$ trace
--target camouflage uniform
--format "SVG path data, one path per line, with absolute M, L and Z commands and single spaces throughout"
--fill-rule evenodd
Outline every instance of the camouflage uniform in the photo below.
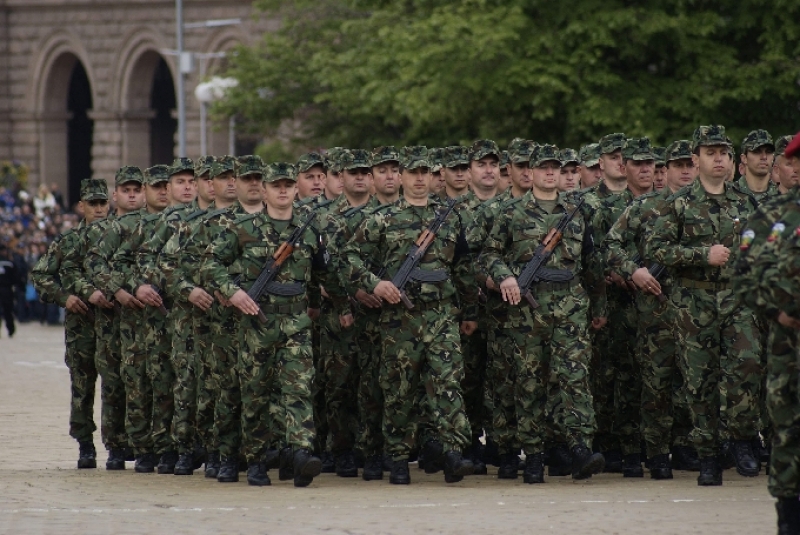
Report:
M 726 182 L 723 194 L 716 196 L 708 195 L 699 179 L 692 184 L 678 191 L 657 208 L 661 215 L 653 222 L 652 231 L 645 241 L 645 257 L 668 267 L 675 281 L 669 296 L 676 309 L 676 332 L 679 337 L 680 366 L 689 398 L 693 428 L 691 436 L 701 458 L 711 459 L 719 453 L 720 406 L 726 414 L 731 437 L 735 440 L 751 440 L 757 433 L 759 389 L 761 384 L 760 335 L 756 328 L 753 312 L 748 307 L 741 307 L 730 287 L 730 278 L 733 272 L 732 261 L 720 267 L 709 266 L 707 259 L 711 245 L 722 244 L 731 249 L 738 247 L 740 232 L 756 208 L 754 199 Z M 694 146 L 727 144 L 723 127 L 702 127 L 695 133 Z

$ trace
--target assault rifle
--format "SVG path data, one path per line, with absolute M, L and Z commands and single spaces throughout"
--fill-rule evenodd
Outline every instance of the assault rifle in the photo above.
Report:
M 554 249 L 562 239 L 563 233 L 569 223 L 580 210 L 584 202 L 584 198 L 582 197 L 573 211 L 563 216 L 556 227 L 550 230 L 542 242 L 538 246 L 530 260 L 526 263 L 517 280 L 521 295 L 526 299 L 531 307 L 535 309 L 540 306 L 533 296 L 531 288 L 535 283 L 543 281 L 554 282 L 565 282 L 571 280 L 574 276 L 571 271 L 561 270 L 554 270 L 545 268 L 546 263 L 552 255 Z
M 163 304 L 163 301 L 162 304 L 157 307 L 160 312 L 165 316 L 169 313 L 167 309 Z M 151 285 L 154 290 L 160 295 L 161 293 L 159 288 L 155 285 Z
M 410 279 L 426 282 L 440 282 L 447 279 L 447 275 L 440 276 L 437 272 L 425 272 L 416 268 L 435 239 L 438 232 L 455 206 L 457 199 L 450 199 L 447 203 L 446 207 L 438 212 L 436 217 L 420 235 L 412 246 L 400 268 L 391 281 L 400 292 L 400 298 L 408 310 L 415 307 L 404 291 L 405 286 Z
M 291 257 L 294 250 L 299 247 L 302 235 L 314 220 L 317 212 L 312 212 L 303 225 L 295 229 L 285 242 L 284 241 L 267 262 L 256 280 L 246 294 L 256 303 L 266 292 L 276 295 L 282 295 L 286 296 L 297 295 L 302 291 L 302 284 L 281 284 L 274 281 L 284 263 Z M 257 316 L 262 323 L 267 323 L 267 318 L 260 309 Z
M 666 267 L 658 263 L 652 263 L 648 269 L 650 275 L 660 282 L 660 278 L 666 273 Z M 644 263 L 642 261 L 641 256 L 637 253 L 631 260 L 640 267 L 644 267 Z M 667 298 L 662 292 L 655 296 L 661 303 L 665 302 Z M 628 281 L 628 285 L 634 292 L 639 289 L 632 281 Z

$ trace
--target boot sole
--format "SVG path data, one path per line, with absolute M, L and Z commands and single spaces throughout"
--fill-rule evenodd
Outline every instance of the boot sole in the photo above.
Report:
M 194 470 L 192 469 L 184 469 L 186 470 L 176 468 L 173 473 L 176 475 L 190 476 L 193 475 Z
M 395 485 L 409 485 L 410 483 L 410 478 L 399 479 L 391 478 L 390 477 L 389 483 Z
M 760 470 L 742 470 L 737 467 L 736 472 L 740 475 L 744 477 L 756 477 L 760 474 Z
M 252 480 L 248 478 L 247 482 L 249 486 L 255 486 L 260 487 L 267 486 L 271 486 L 271 481 L 269 480 L 261 480 L 263 481 Z
M 217 477 L 217 481 L 221 483 L 235 483 L 239 481 L 239 477 L 233 478 L 221 478 Z
M 362 479 L 365 481 L 382 480 L 383 478 L 383 474 L 382 471 L 380 475 L 376 473 L 374 474 L 365 474 L 367 473 L 362 474 Z
M 298 475 L 312 478 L 320 475 L 322 466 L 322 462 L 318 459 L 313 458 L 308 461 L 305 464 L 300 470 L 300 472 Z M 356 474 L 354 477 L 358 475 L 356 470 Z
M 715 480 L 711 481 L 698 481 L 698 486 L 722 486 L 722 481 L 720 480 Z
M 592 476 L 592 475 L 600 473 L 604 471 L 605 463 L 604 459 L 601 457 L 594 458 L 594 453 L 588 463 L 581 467 L 577 474 L 573 473 L 573 479 L 586 479 Z
M 155 469 L 150 467 L 149 468 L 135 467 L 135 472 L 144 474 L 145 473 L 152 473 L 156 470 Z
M 165 475 L 174 475 L 174 466 L 172 467 L 158 467 L 157 472 L 158 474 Z
M 125 470 L 125 465 L 123 461 L 121 464 L 115 463 L 111 463 L 113 464 L 106 463 L 106 470 L 109 471 L 116 471 Z

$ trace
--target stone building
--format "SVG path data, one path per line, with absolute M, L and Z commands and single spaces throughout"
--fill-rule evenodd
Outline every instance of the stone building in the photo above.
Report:
M 90 177 L 111 179 L 121 165 L 147 166 L 170 162 L 177 151 L 176 77 L 178 72 L 176 49 L 176 0 L 0 0 L 0 160 L 18 160 L 30 167 L 29 190 L 41 183 L 57 183 L 73 203 L 77 200 L 80 179 Z M 204 72 L 208 75 L 223 69 L 225 58 L 211 57 L 230 51 L 240 44 L 251 44 L 274 24 L 254 15 L 251 0 L 183 0 L 184 22 L 188 25 L 213 20 L 241 18 L 241 24 L 185 29 L 184 50 L 196 53 L 193 71 L 184 76 L 187 113 L 187 156 L 197 157 L 201 149 L 200 105 L 193 93 Z M 214 154 L 228 153 L 227 121 L 219 125 L 210 125 L 208 152 Z

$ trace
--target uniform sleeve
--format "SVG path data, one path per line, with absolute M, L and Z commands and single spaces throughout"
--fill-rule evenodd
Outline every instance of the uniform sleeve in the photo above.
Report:
M 800 236 L 794 235 L 788 241 L 785 246 L 780 249 L 777 255 L 776 268 L 768 273 L 771 278 L 769 289 L 768 302 L 772 304 L 777 311 L 782 311 L 794 318 L 800 317 Z
M 685 200 L 680 198 L 666 204 L 660 211 L 660 217 L 655 220 L 650 233 L 645 242 L 645 253 L 647 258 L 666 266 L 708 266 L 708 255 L 710 248 L 705 246 L 697 247 L 688 247 L 679 243 L 680 236 L 685 210 Z
M 506 253 L 512 238 L 513 208 L 509 207 L 498 214 L 486 238 L 482 252 L 478 258 L 478 269 L 487 274 L 498 285 L 508 278 L 516 276 L 506 262 Z
M 137 286 L 147 284 L 152 284 L 161 291 L 165 288 L 166 282 L 165 278 L 159 269 L 159 256 L 169 236 L 170 225 L 165 218 L 161 217 L 158 221 L 153 230 L 151 236 L 144 236 L 142 243 L 137 252 L 136 259 L 136 271 L 138 279 Z
M 144 218 L 142 218 L 128 238 L 121 241 L 118 248 L 113 254 L 111 261 L 112 272 L 110 286 L 112 288 L 123 289 L 133 294 L 140 285 L 139 280 L 136 276 L 135 272 L 136 264 L 136 252 L 143 239 L 143 232 Z
M 220 291 L 227 299 L 241 289 L 233 280 L 228 272 L 227 266 L 231 265 L 242 253 L 237 232 L 232 228 L 223 228 L 212 240 L 203 253 L 203 259 L 200 269 L 200 278 L 203 285 L 212 291 Z
M 371 294 L 381 280 L 368 269 L 369 265 L 376 266 L 382 265 L 379 253 L 382 240 L 384 223 L 384 216 L 380 213 L 369 216 L 356 231 L 353 236 L 342 248 L 339 255 L 337 268 L 346 284 L 354 288 L 361 288 Z
M 66 306 L 66 301 L 70 295 L 62 286 L 59 272 L 61 264 L 62 254 L 61 246 L 62 248 L 63 235 L 54 241 L 50 246 L 46 254 L 41 257 L 35 265 L 31 274 L 31 278 L 35 288 L 43 301 L 48 302 L 55 303 L 62 307 Z
M 606 273 L 615 272 L 624 279 L 630 279 L 639 266 L 631 257 L 629 253 L 631 246 L 635 246 L 636 227 L 640 220 L 640 215 L 635 208 L 637 204 L 627 207 L 605 236 L 601 249 L 606 261 Z
M 120 288 L 112 283 L 112 272 L 110 262 L 113 252 L 119 247 L 119 227 L 115 220 L 104 229 L 97 227 L 90 228 L 87 234 L 87 239 L 89 246 L 83 263 L 83 267 L 88 277 L 97 288 L 113 296 Z
M 88 302 L 89 298 L 97 289 L 83 268 L 83 261 L 85 257 L 85 252 L 88 248 L 87 237 L 88 229 L 80 233 L 76 233 L 76 239 L 73 246 L 68 250 L 64 251 L 61 267 L 61 277 L 66 289 L 69 293 L 73 294 Z
M 185 269 L 194 266 L 199 263 L 189 263 L 185 246 L 190 239 L 193 227 L 187 222 L 181 222 L 176 230 L 164 245 L 158 258 L 158 266 L 163 275 L 165 283 L 165 291 L 178 301 L 188 302 L 188 296 L 195 287 Z
M 453 267 L 453 278 L 462 308 L 462 320 L 467 321 L 477 321 L 479 315 L 478 306 L 478 288 L 477 284 L 474 257 L 475 257 L 467 241 L 464 228 L 459 226 L 459 233 L 457 239 Z

